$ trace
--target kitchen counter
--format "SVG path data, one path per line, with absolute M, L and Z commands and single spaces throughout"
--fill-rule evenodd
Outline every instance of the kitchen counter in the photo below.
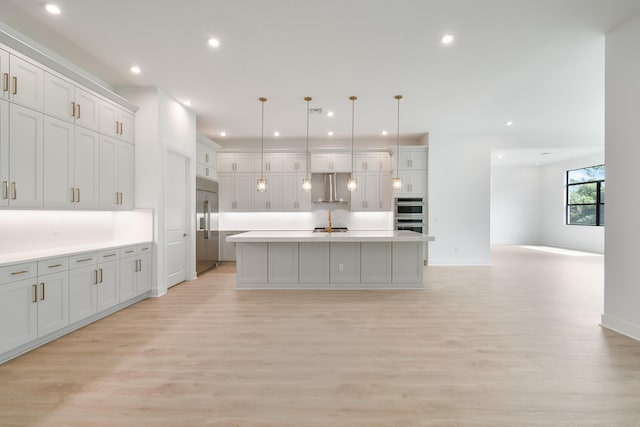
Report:
M 236 243 L 237 289 L 423 289 L 424 244 L 430 237 L 410 231 L 357 231 L 337 232 L 287 231 L 254 231 L 228 236 L 227 241 Z
M 428 236 L 410 231 L 374 230 L 355 230 L 357 231 L 335 232 L 289 231 L 253 231 L 234 235 L 227 238 L 228 242 L 319 242 L 424 242 L 429 240 Z

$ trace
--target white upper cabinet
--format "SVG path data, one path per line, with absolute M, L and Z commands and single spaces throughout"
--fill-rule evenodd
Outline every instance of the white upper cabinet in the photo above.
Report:
M 44 90 L 45 94 L 44 109 L 45 114 L 73 123 L 75 120 L 76 109 L 75 96 L 75 86 L 71 83 L 56 76 L 49 73 L 45 73 L 44 78 Z
M 44 99 L 43 82 L 44 73 L 43 69 L 25 60 L 10 54 L 9 67 L 9 73 L 10 77 L 9 82 L 9 99 L 16 103 L 39 111 L 43 110 Z
M 117 187 L 120 194 L 119 209 L 122 210 L 131 210 L 134 206 L 134 173 L 135 163 L 134 159 L 135 153 L 134 145 L 121 142 L 118 144 L 117 157 Z
M 96 209 L 100 207 L 99 190 L 99 181 L 100 177 L 99 170 L 100 137 L 98 133 L 87 129 L 76 127 L 75 138 L 75 184 L 76 190 L 75 207 L 85 209 Z
M 75 120 L 76 125 L 81 126 L 94 131 L 99 131 L 100 122 L 99 121 L 100 106 L 102 101 L 95 95 L 82 89 L 75 87 L 75 105 L 76 109 Z
M 100 108 L 100 132 L 105 135 L 113 137 L 132 143 L 134 139 L 134 115 L 131 113 L 115 105 L 105 101 L 102 101 Z
M 345 153 L 323 153 L 319 154 L 311 154 L 311 172 L 351 172 L 352 168 L 351 159 L 351 154 Z
M 0 70 L 1 84 L 0 99 L 9 99 L 10 87 L 9 62 L 9 53 L 4 50 L 0 49 Z
M 76 197 L 75 172 L 75 126 L 71 123 L 44 115 L 44 138 L 46 142 L 44 146 L 44 197 L 44 206 L 55 208 L 64 208 L 73 207 Z
M 399 164 L 398 166 L 399 170 L 409 170 L 407 169 L 425 170 L 427 169 L 426 156 L 426 151 L 414 151 L 401 149 L 399 156 Z M 397 165 L 393 164 L 393 168 L 395 169 Z
M 283 154 L 283 172 L 288 173 L 292 172 L 301 173 L 306 173 L 307 167 L 307 153 L 295 154 L 291 154 Z
M 15 207 L 43 207 L 43 114 L 14 104 L 10 106 L 9 153 L 9 205 Z
M 233 172 L 254 173 L 254 155 L 249 153 L 247 154 L 229 154 L 225 153 L 223 154 L 219 154 L 217 160 L 218 172 L 226 173 L 227 172 Z M 257 161 L 259 166 L 259 159 Z
M 361 172 L 391 171 L 391 159 L 388 152 L 376 152 L 372 153 L 358 153 L 354 155 L 354 171 Z
M 10 188 L 9 177 L 9 103 L 4 100 L 0 100 L 0 185 L 2 186 L 0 189 L 0 207 L 9 205 L 9 192 Z

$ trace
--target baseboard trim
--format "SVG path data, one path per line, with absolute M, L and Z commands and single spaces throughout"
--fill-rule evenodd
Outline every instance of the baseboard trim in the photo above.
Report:
M 629 322 L 606 314 L 602 314 L 601 319 L 600 325 L 603 327 L 626 336 L 635 340 L 640 341 L 640 325 Z

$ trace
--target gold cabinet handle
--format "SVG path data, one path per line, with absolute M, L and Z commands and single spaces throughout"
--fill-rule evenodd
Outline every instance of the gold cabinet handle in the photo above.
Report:
M 205 162 L 208 163 L 209 161 L 209 155 L 207 154 L 205 154 Z
M 8 73 L 4 73 L 4 76 L 3 91 L 7 92 L 8 90 L 9 92 L 9 75 Z
M 94 258 L 87 258 L 85 259 L 84 259 L 76 261 L 77 262 L 83 262 L 90 261 Z
M 98 269 L 94 270 L 95 277 L 94 278 L 94 284 L 98 285 L 98 270 L 96 270 Z
M 15 200 L 17 199 L 17 184 L 14 180 L 14 182 L 12 182 L 13 190 L 13 195 L 12 199 Z
M 4 181 L 3 184 L 3 199 L 8 199 L 9 195 L 9 183 L 8 181 Z
M 123 135 L 123 124 L 124 123 L 120 122 L 120 135 Z
M 23 271 L 12 272 L 11 275 L 16 275 L 23 274 L 28 272 L 28 270 L 21 270 Z
M 17 95 L 17 77 L 14 76 L 13 79 L 13 94 L 16 95 Z
M 78 108 L 77 114 L 77 118 L 80 119 L 81 117 L 81 105 L 79 104 L 77 104 L 77 110 Z
M 63 265 L 61 264 L 55 264 L 53 265 L 49 265 L 48 268 L 53 268 L 60 267 Z
M 117 121 L 115 121 L 116 128 L 115 133 L 118 134 L 119 130 L 119 122 Z
M 32 285 L 33 289 L 33 297 L 32 302 L 35 303 L 37 302 L 37 285 L 35 284 Z
M 71 102 L 72 106 L 72 117 L 75 117 L 76 113 L 76 104 L 75 102 Z
M 71 202 L 74 203 L 75 203 L 75 192 L 74 188 L 69 189 L 71 190 Z
M 99 269 L 100 273 L 100 281 L 98 282 L 103 283 L 103 269 L 101 268 Z
M 80 196 L 80 190 L 78 187 L 76 190 L 76 202 L 80 202 L 81 201 Z
M 40 283 L 41 287 L 41 300 L 45 300 L 45 283 L 43 282 Z
M 104 255 L 103 258 L 105 258 L 112 257 L 117 255 L 116 253 L 112 253 L 110 254 Z

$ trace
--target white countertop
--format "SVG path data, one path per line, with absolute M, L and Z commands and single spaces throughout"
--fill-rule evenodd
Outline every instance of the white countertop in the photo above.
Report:
M 92 243 L 66 246 L 61 246 L 31 250 L 5 254 L 0 254 L 0 266 L 43 259 L 60 256 L 76 255 L 83 253 L 132 245 L 147 243 L 149 241 L 104 241 Z
M 429 236 L 410 231 L 376 230 L 355 230 L 357 231 L 337 232 L 329 233 L 323 232 L 301 231 L 254 231 L 232 235 L 226 238 L 226 241 L 231 242 L 243 243 L 256 242 L 424 242 L 429 240 Z

